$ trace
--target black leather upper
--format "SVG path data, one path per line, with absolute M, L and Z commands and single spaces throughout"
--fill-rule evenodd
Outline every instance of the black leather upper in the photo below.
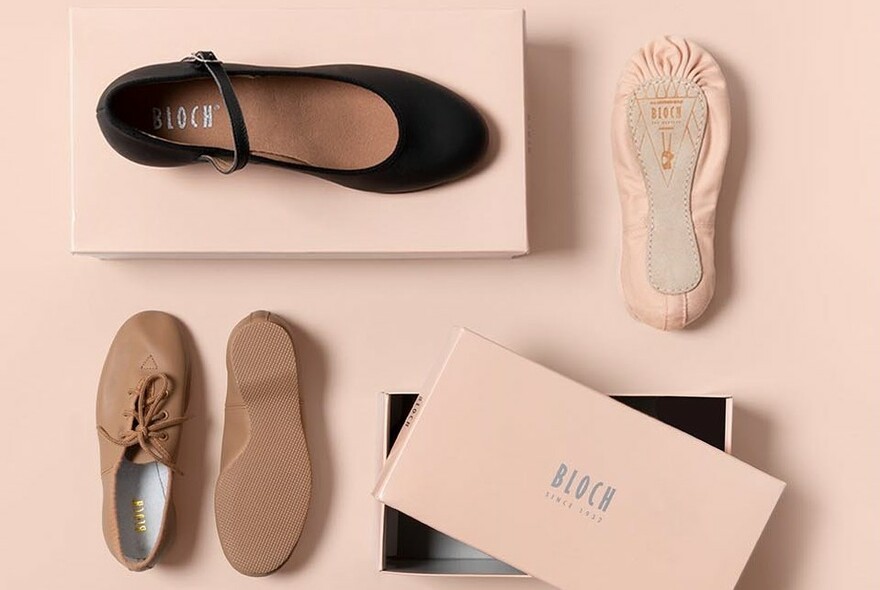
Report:
M 246 166 L 250 158 L 250 146 L 247 128 L 243 113 L 230 78 L 223 65 L 216 57 L 214 53 L 209 51 L 199 51 L 184 60 L 199 64 L 210 74 L 218 88 L 230 119 L 233 138 L 233 159 L 228 161 L 209 156 L 204 157 L 213 164 L 218 171 L 224 174 L 230 174 Z
M 370 90 L 385 100 L 396 116 L 399 128 L 398 142 L 392 154 L 382 162 L 372 167 L 358 170 L 336 170 L 271 159 L 255 154 L 240 154 L 235 166 L 240 167 L 249 160 L 299 170 L 354 189 L 391 193 L 417 191 L 457 179 L 471 171 L 484 155 L 488 141 L 487 126 L 482 116 L 472 105 L 450 90 L 425 78 L 402 71 L 372 66 L 347 64 L 291 68 L 264 67 L 236 64 L 222 64 L 227 76 L 300 76 L 321 78 L 350 83 Z M 151 166 L 179 166 L 207 159 L 223 162 L 235 162 L 235 153 L 230 150 L 176 144 L 148 134 L 123 123 L 114 113 L 119 108 L 120 90 L 140 85 L 213 77 L 223 92 L 232 90 L 223 86 L 223 74 L 218 80 L 204 61 L 183 61 L 147 66 L 131 71 L 111 83 L 100 98 L 97 108 L 97 117 L 102 132 L 110 145 L 119 153 L 132 161 Z M 243 129 L 237 131 L 233 109 L 226 109 L 231 113 L 236 145 L 240 145 L 241 136 L 247 137 L 246 122 L 242 117 Z

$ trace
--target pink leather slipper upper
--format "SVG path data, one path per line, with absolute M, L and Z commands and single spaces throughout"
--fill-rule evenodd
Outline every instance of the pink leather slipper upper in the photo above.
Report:
M 714 294 L 715 282 L 714 243 L 716 206 L 727 156 L 730 134 L 730 110 L 726 82 L 719 66 L 709 53 L 694 43 L 679 37 L 665 37 L 648 43 L 630 60 L 620 79 L 614 104 L 612 127 L 613 154 L 622 212 L 622 242 L 621 281 L 627 307 L 635 318 L 658 329 L 669 330 L 679 329 L 694 321 L 706 310 Z

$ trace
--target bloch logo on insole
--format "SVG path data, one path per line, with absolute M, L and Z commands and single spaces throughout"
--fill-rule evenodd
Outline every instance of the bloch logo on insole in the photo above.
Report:
M 169 129 L 167 130 L 194 128 L 213 128 L 214 113 L 222 108 L 219 104 L 204 104 L 206 105 L 184 106 L 173 107 L 169 106 L 152 108 L 152 126 L 154 130 Z
M 672 137 L 674 130 L 683 122 L 683 99 L 666 99 L 662 101 L 651 102 L 650 111 L 651 121 L 659 130 L 662 141 L 662 151 L 660 155 L 661 169 L 665 171 L 673 171 L 675 155 L 672 149 Z
M 683 111 L 681 101 L 677 101 L 677 104 L 660 104 L 651 106 L 651 117 L 652 121 L 678 121 L 682 119 Z
M 661 168 L 664 170 L 671 170 L 673 167 L 674 153 L 671 151 L 672 135 L 671 131 L 662 133 L 663 145 L 663 150 L 661 154 Z
M 147 527 L 145 509 L 144 501 L 136 499 L 132 501 L 134 524 L 134 530 L 138 533 L 144 533 L 147 531 Z
M 551 479 L 549 488 L 545 493 L 545 498 L 557 504 L 564 509 L 576 511 L 577 515 L 598 523 L 602 521 L 609 508 L 616 493 L 616 488 L 603 481 L 593 478 L 588 474 L 582 473 L 577 469 L 570 469 L 566 463 L 562 462 Z

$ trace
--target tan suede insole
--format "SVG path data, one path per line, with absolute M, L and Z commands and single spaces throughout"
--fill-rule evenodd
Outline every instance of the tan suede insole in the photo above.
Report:
M 687 293 L 701 281 L 702 269 L 691 213 L 691 191 L 697 158 L 701 150 L 706 124 L 707 108 L 705 94 L 695 83 L 683 79 L 658 78 L 646 81 L 635 90 L 630 99 L 628 111 L 629 126 L 641 165 L 650 205 L 647 266 L 650 283 L 659 293 L 670 294 Z
M 398 139 L 398 125 L 393 110 L 380 96 L 364 88 L 343 82 L 307 77 L 254 77 L 234 76 L 232 80 L 247 125 L 252 154 L 280 161 L 293 162 L 326 168 L 352 170 L 371 167 L 384 161 L 395 149 Z M 211 79 L 138 86 L 123 90 L 119 98 L 119 115 L 124 122 L 151 135 L 186 145 L 232 149 L 233 141 L 229 119 L 218 89 Z

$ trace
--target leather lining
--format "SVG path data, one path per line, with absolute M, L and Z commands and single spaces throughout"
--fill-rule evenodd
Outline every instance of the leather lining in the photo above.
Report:
M 232 76 L 231 80 L 243 112 L 250 140 L 251 153 L 275 160 L 341 170 L 356 170 L 372 167 L 386 160 L 395 150 L 399 135 L 397 118 L 389 105 L 377 94 L 354 84 L 314 77 Z M 132 86 L 121 90 L 116 101 L 120 120 L 149 135 L 179 144 L 233 150 L 233 136 L 223 99 L 212 79 L 182 81 Z
M 162 527 L 167 499 L 169 468 L 157 462 L 138 464 L 124 458 L 116 475 L 116 501 L 115 512 L 122 554 L 129 560 L 138 561 L 146 559 L 153 551 Z

